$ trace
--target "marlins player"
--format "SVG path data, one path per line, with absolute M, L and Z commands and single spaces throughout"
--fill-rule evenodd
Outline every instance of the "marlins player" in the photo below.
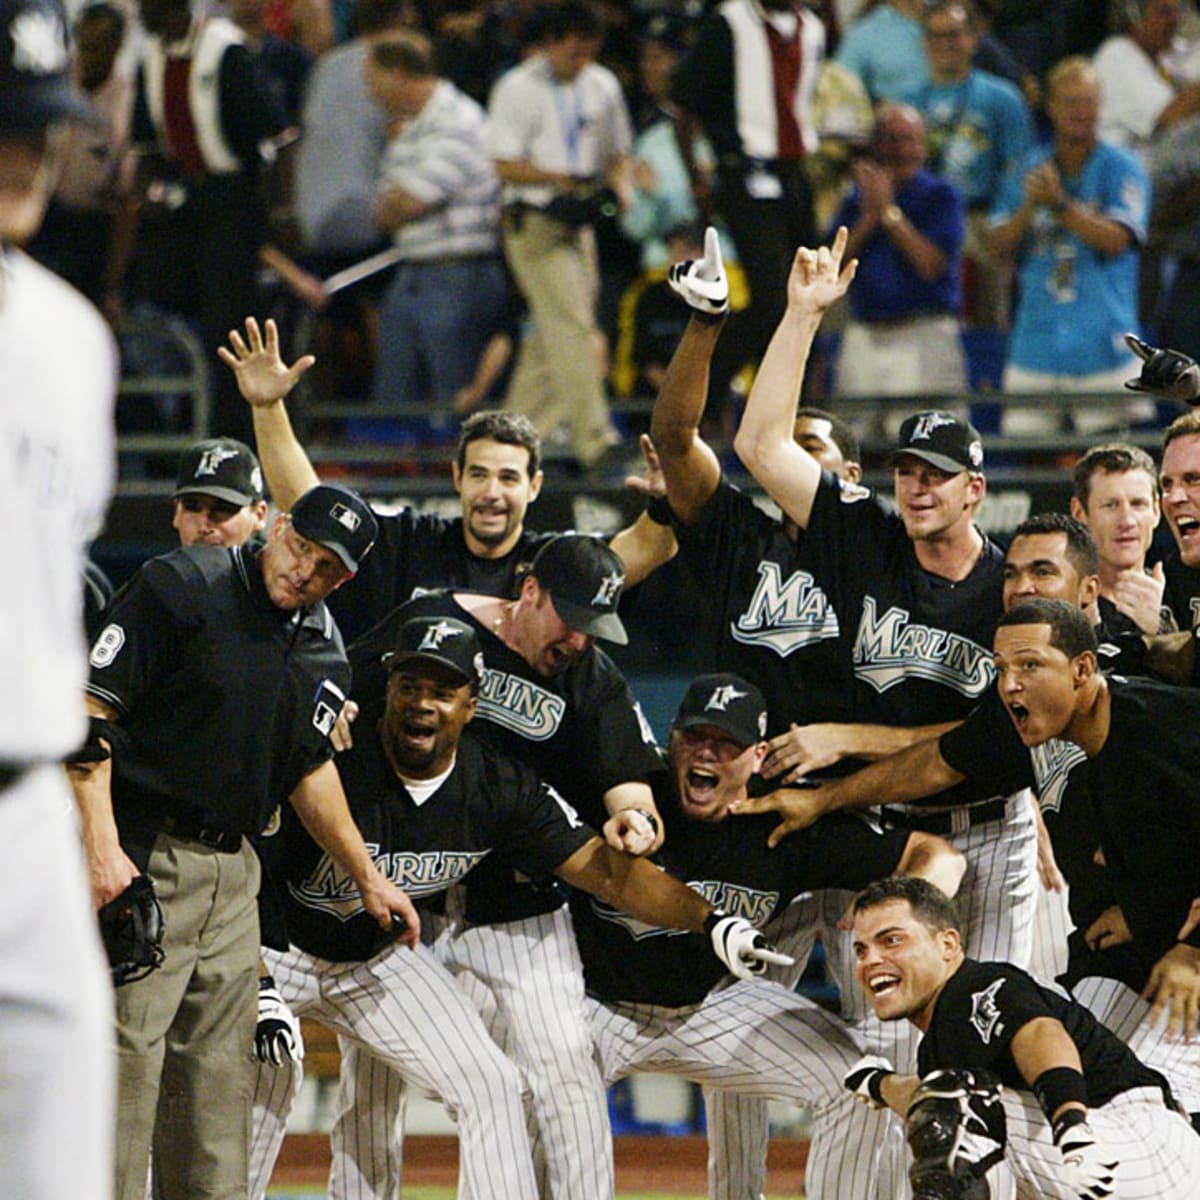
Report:
M 1011 963 L 977 961 L 965 956 L 953 906 L 923 879 L 884 879 L 865 890 L 854 903 L 854 946 L 858 981 L 882 1021 L 910 1020 L 924 1034 L 919 1050 L 919 1075 L 894 1074 L 884 1060 L 869 1057 L 847 1077 L 846 1086 L 872 1105 L 886 1104 L 906 1117 L 915 1161 L 912 1178 L 916 1200 L 971 1198 L 990 1194 L 978 1178 L 1001 1153 L 1016 1177 L 1021 1194 L 1063 1200 L 1115 1197 L 1119 1200 L 1184 1200 L 1195 1195 L 1200 1162 L 1200 1140 L 1175 1105 L 1165 1078 L 1145 1065 L 1086 1010 L 1055 987 L 1041 984 Z M 980 1078 L 986 1071 L 1002 1088 Z
M 267 512 L 261 467 L 252 449 L 232 437 L 201 440 L 187 448 L 180 457 L 173 503 L 172 525 L 184 547 L 199 544 L 233 546 L 242 545 L 265 528 Z
M 696 955 L 699 972 L 710 958 L 716 971 L 748 976 L 776 957 L 746 919 L 727 915 L 662 871 L 606 845 L 559 795 L 525 767 L 462 731 L 477 711 L 484 663 L 476 634 L 468 624 L 438 614 L 405 619 L 393 637 L 382 720 L 342 758 L 339 767 L 354 814 L 382 869 L 423 903 L 433 902 L 494 855 L 502 855 L 536 880 L 552 873 L 640 920 L 707 934 Z M 478 1200 L 533 1200 L 536 1190 L 524 1125 L 521 1076 L 488 1036 L 477 1013 L 445 968 L 457 969 L 451 936 L 401 955 L 363 913 L 349 880 L 297 822 L 286 816 L 277 855 L 287 882 L 287 912 L 292 951 L 265 953 L 287 1001 L 300 1012 L 312 1014 L 386 1058 L 396 1071 L 439 1094 L 457 1120 L 462 1153 L 459 1194 Z M 253 1193 L 259 1197 L 282 1137 L 286 1106 L 257 1116 L 274 1136 L 259 1136 Z
M 615 846 L 642 853 L 662 842 L 649 778 L 660 766 L 651 733 L 623 677 L 594 639 L 624 643 L 626 635 L 616 611 L 623 581 L 620 559 L 602 541 L 585 535 L 563 533 L 541 547 L 515 601 L 463 592 L 430 594 L 410 600 L 350 649 L 356 693 L 367 719 L 375 719 L 384 682 L 380 661 L 401 622 L 415 615 L 449 617 L 469 623 L 481 642 L 486 669 L 481 688 L 476 733 L 532 767 Z M 511 1049 L 529 1082 L 536 1126 L 544 1145 L 549 1194 L 566 1200 L 610 1194 L 613 1186 L 606 1095 L 594 1062 L 583 1007 L 582 973 L 563 895 L 557 889 L 524 885 L 521 871 L 497 853 L 475 873 L 465 889 L 463 912 L 447 941 L 458 967 L 488 982 L 504 1015 Z M 344 1143 L 365 1144 L 391 1127 L 397 1089 L 376 1083 L 373 1104 L 357 1103 L 354 1114 L 372 1125 Z
M 784 985 L 769 981 L 735 982 L 698 963 L 696 939 L 627 919 L 600 901 L 577 893 L 571 900 L 589 997 L 588 1009 L 607 1083 L 641 1069 L 676 1074 L 707 1085 L 812 1107 L 815 1125 L 804 1184 L 809 1197 L 863 1197 L 871 1191 L 882 1126 L 859 1121 L 845 1103 L 838 1076 L 856 1043 L 841 1021 Z M 735 674 L 714 674 L 694 679 L 681 702 L 670 736 L 668 770 L 656 788 L 668 835 L 656 859 L 663 868 L 721 906 L 735 910 L 760 927 L 771 921 L 800 891 L 853 885 L 898 871 L 918 872 L 953 894 L 966 866 L 945 841 L 925 834 L 885 829 L 856 817 L 835 817 L 816 826 L 801 840 L 773 850 L 766 845 L 766 823 L 726 820 L 731 802 L 743 796 L 767 753 L 765 699 L 757 687 Z
M 106 1195 L 111 1183 L 113 1095 L 111 1040 L 112 993 L 91 907 L 71 802 L 58 760 L 84 740 L 86 727 L 79 697 L 86 671 L 80 583 L 86 541 L 101 524 L 115 474 L 112 416 L 118 357 L 108 326 L 83 298 L 19 249 L 38 229 L 56 179 L 56 126 L 89 113 L 71 86 L 66 21 L 55 0 L 4 0 L 0 5 L 0 398 L 0 519 L 5 541 L 5 582 L 0 594 L 0 673 L 7 695 L 0 730 L 0 841 L 5 853 L 0 926 L 0 1168 L 5 1194 L 36 1200 L 68 1200 Z
M 348 641 L 363 633 L 414 594 L 435 587 L 457 587 L 490 595 L 513 596 L 516 580 L 549 535 L 532 533 L 523 526 L 529 505 L 537 500 L 543 481 L 540 439 L 532 423 L 518 414 L 489 411 L 473 415 L 463 424 L 451 473 L 462 503 L 462 517 L 451 520 L 405 508 L 394 514 L 379 514 L 380 541 L 364 574 L 334 599 L 333 611 Z M 285 505 L 317 482 L 317 477 L 291 426 L 283 400 L 315 360 L 307 354 L 289 368 L 281 361 L 276 324 L 268 319 L 263 334 L 254 318 L 247 318 L 245 339 L 236 331 L 230 332 L 231 349 L 222 347 L 218 353 L 235 374 L 240 391 L 252 408 L 256 441 L 275 502 Z M 613 548 L 620 554 L 631 584 L 640 580 L 675 551 L 670 531 L 644 514 L 613 538 Z

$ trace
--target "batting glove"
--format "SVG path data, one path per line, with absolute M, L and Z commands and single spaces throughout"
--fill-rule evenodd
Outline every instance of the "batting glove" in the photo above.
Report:
M 1063 1159 L 1066 1183 L 1082 1200 L 1101 1200 L 1114 1194 L 1115 1186 L 1115 1173 L 1119 1164 L 1110 1152 L 1104 1150 L 1097 1142 L 1093 1131 L 1087 1121 L 1087 1115 L 1082 1109 L 1068 1109 L 1053 1123 L 1053 1137 Z
M 668 273 L 670 287 L 684 299 L 696 315 L 703 319 L 714 322 L 723 319 L 729 309 L 729 287 L 721 255 L 719 237 L 716 229 L 710 226 L 706 229 L 704 258 L 699 260 L 686 260 L 671 267 Z
M 1200 404 L 1200 367 L 1191 357 L 1170 349 L 1158 349 L 1144 342 L 1128 332 L 1124 337 L 1128 346 L 1142 359 L 1143 365 L 1139 378 L 1127 381 L 1125 387 L 1131 390 L 1147 392 L 1169 399 L 1180 400 L 1192 405 Z
M 876 1055 L 864 1055 L 844 1077 L 843 1084 L 859 1100 L 873 1109 L 883 1109 L 888 1107 L 882 1095 L 881 1087 L 884 1079 L 896 1073 L 892 1064 L 886 1058 Z
M 300 1021 L 283 999 L 272 977 L 264 976 L 259 978 L 258 1018 L 255 1036 L 255 1053 L 258 1061 L 279 1066 L 289 1062 L 298 1063 L 303 1060 L 304 1050 Z
M 714 952 L 722 962 L 737 978 L 748 979 L 763 975 L 769 965 L 793 965 L 794 959 L 773 949 L 762 934 L 743 918 L 730 916 L 715 909 L 706 919 L 705 930 L 710 936 Z

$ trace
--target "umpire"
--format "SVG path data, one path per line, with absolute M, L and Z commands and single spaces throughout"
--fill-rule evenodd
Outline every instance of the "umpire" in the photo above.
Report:
M 71 775 L 81 813 L 94 901 L 98 907 L 120 895 L 141 872 L 154 881 L 165 915 L 163 968 L 120 987 L 116 999 L 118 1074 L 116 1197 L 143 1200 L 152 1144 L 158 1193 L 165 1199 L 245 1195 L 253 1068 L 248 1053 L 256 1022 L 259 862 L 247 838 L 265 828 L 279 800 L 288 796 L 309 829 L 357 884 L 368 912 L 390 928 L 393 912 L 403 915 L 414 938 L 419 922 L 405 895 L 378 874 L 335 782 L 328 737 L 348 686 L 349 668 L 336 626 L 322 604 L 323 598 L 353 574 L 376 536 L 371 510 L 352 491 L 320 485 L 277 518 L 265 545 L 184 548 L 146 563 L 115 599 L 91 651 L 87 703 L 92 729 Z

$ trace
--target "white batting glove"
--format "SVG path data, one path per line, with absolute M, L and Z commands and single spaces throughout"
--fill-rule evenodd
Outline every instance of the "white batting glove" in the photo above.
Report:
M 258 1018 L 255 1036 L 255 1054 L 258 1061 L 279 1066 L 289 1062 L 298 1063 L 305 1057 L 300 1021 L 283 999 L 272 977 L 264 976 L 259 978 Z
M 668 279 L 671 288 L 682 297 L 696 314 L 708 320 L 718 320 L 729 312 L 729 287 L 721 255 L 719 237 L 715 227 L 706 228 L 704 257 L 699 260 L 686 260 L 669 268 Z
M 1115 1187 L 1115 1173 L 1119 1164 L 1115 1157 L 1098 1144 L 1094 1133 L 1087 1121 L 1087 1114 L 1079 1109 L 1069 1109 L 1053 1123 L 1054 1141 L 1063 1159 L 1066 1183 L 1082 1200 L 1101 1200 L 1114 1194 Z
M 881 1086 L 885 1078 L 896 1073 L 893 1064 L 883 1056 L 868 1054 L 859 1059 L 843 1079 L 844 1086 L 855 1095 L 856 1099 L 874 1109 L 883 1109 L 889 1107 L 882 1095 Z
M 715 909 L 705 921 L 705 931 L 709 933 L 714 952 L 732 974 L 741 980 L 763 975 L 769 965 L 793 966 L 794 959 L 773 949 L 761 932 L 743 918 L 730 916 Z

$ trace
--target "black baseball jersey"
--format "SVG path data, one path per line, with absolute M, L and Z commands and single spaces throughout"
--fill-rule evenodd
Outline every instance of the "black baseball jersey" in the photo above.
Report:
M 356 741 L 354 747 L 339 757 L 338 764 L 352 814 L 378 867 L 421 908 L 497 853 L 506 854 L 530 876 L 546 876 L 596 835 L 568 805 L 521 763 L 505 757 L 466 730 L 462 736 L 452 770 L 436 791 L 419 805 L 388 762 L 377 731 Z M 358 890 L 327 853 L 313 842 L 293 812 L 288 812 L 272 852 L 285 884 L 285 906 L 289 937 L 301 950 L 332 961 L 363 961 L 378 953 L 392 938 L 363 910 Z
M 1164 1077 L 1142 1063 L 1122 1041 L 1109 1031 L 1087 1010 L 1055 985 L 1041 985 L 1025 972 L 1009 964 L 965 959 L 960 968 L 952 975 L 937 998 L 929 1026 L 918 1047 L 918 1071 L 923 1076 L 937 1068 L 985 1069 L 995 1074 L 1004 1086 L 1030 1093 L 1031 1089 L 1016 1067 L 1011 1050 L 1012 1039 L 1030 1021 L 1049 1017 L 1060 1022 L 1078 1050 L 1086 1085 L 1088 1106 L 1098 1107 L 1124 1091 L 1147 1086 L 1160 1088 L 1169 1103 L 1170 1092 Z
M 834 814 L 783 840 L 775 850 L 767 847 L 767 836 L 779 819 L 773 814 L 729 818 L 718 822 L 694 821 L 681 812 L 670 781 L 664 773 L 656 782 L 656 801 L 666 824 L 664 845 L 653 861 L 728 914 L 743 917 L 758 928 L 766 924 L 798 894 L 829 887 L 856 889 L 894 872 L 904 853 L 909 833 L 885 828 L 865 814 Z M 588 895 L 572 894 L 572 914 L 588 992 L 602 1000 L 681 1006 L 700 1002 L 727 970 L 713 954 L 708 936 L 643 924 Z
M 490 559 L 474 555 L 466 545 L 462 517 L 451 519 L 406 508 L 393 515 L 376 514 L 380 532 L 371 553 L 365 558 L 357 575 L 329 598 L 329 604 L 348 642 L 363 634 L 398 606 L 423 590 L 451 588 L 511 598 L 518 576 L 528 569 L 539 547 L 553 535 L 524 531 L 512 550 L 502 558 Z
M 114 754 L 113 803 L 123 842 L 154 833 L 165 814 L 197 826 L 232 833 L 255 834 L 267 824 L 274 808 L 294 790 L 301 778 L 332 755 L 328 737 L 350 684 L 349 666 L 336 625 L 323 604 L 286 613 L 271 602 L 261 575 L 258 547 L 224 548 L 197 545 L 146 562 L 114 599 L 91 650 L 89 692 L 118 710 L 123 746 Z
M 854 718 L 853 685 L 837 613 L 805 564 L 805 537 L 802 530 L 794 542 L 779 520 L 763 511 L 751 498 L 723 479 L 695 524 L 674 523 L 681 565 L 705 606 L 706 624 L 696 635 L 704 642 L 706 659 L 755 683 L 766 696 L 770 737 L 787 730 L 791 722 L 851 722 Z
M 379 659 L 395 642 L 396 629 L 415 616 L 451 616 L 475 627 L 486 664 L 473 729 L 503 752 L 524 762 L 560 793 L 591 824 L 600 829 L 607 818 L 603 795 L 617 784 L 648 779 L 660 766 L 653 734 L 621 673 L 602 649 L 594 645 L 557 676 L 546 679 L 457 603 L 449 592 L 422 595 L 401 606 L 349 650 L 356 681 L 355 694 L 366 714 L 381 712 L 387 677 Z M 477 873 L 468 889 L 467 918 L 484 923 L 515 919 L 556 906 L 563 896 L 539 897 L 514 884 L 514 874 L 497 855 L 484 871 Z
M 1176 549 L 1164 558 L 1165 585 L 1163 602 L 1171 611 L 1178 630 L 1200 630 L 1200 569 L 1189 567 L 1182 562 Z

